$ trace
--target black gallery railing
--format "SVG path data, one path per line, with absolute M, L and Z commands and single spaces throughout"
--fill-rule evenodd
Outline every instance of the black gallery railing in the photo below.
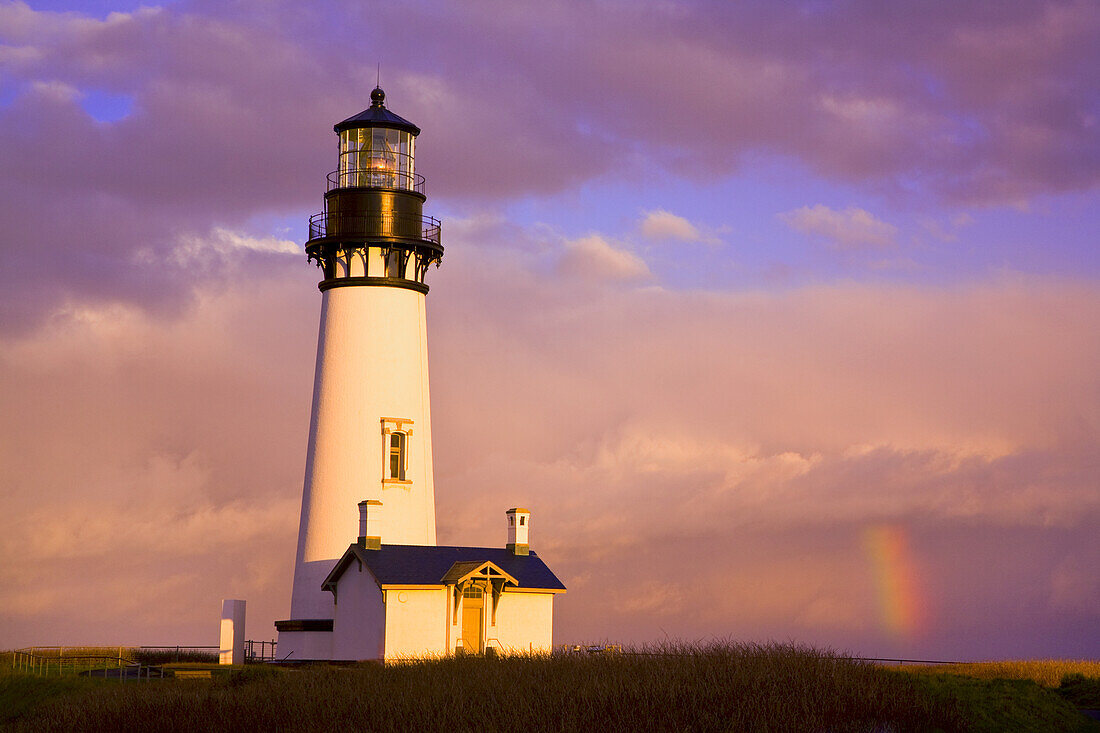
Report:
M 371 239 L 375 237 L 429 241 L 437 245 L 441 243 L 441 222 L 433 217 L 402 214 L 377 214 L 355 215 L 322 212 L 309 217 L 309 240 L 328 238 L 339 238 L 351 240 Z
M 424 176 L 406 171 L 396 170 L 390 168 L 373 167 L 369 168 L 341 169 L 329 173 L 327 177 L 327 191 L 339 188 L 368 187 L 397 189 L 414 191 L 420 194 L 424 192 Z

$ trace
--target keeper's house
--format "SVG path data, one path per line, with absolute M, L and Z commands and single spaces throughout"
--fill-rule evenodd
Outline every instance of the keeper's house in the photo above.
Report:
M 360 538 L 345 551 L 321 586 L 333 596 L 332 647 L 334 660 L 396 660 L 457 654 L 549 652 L 552 647 L 553 597 L 566 589 L 539 557 L 527 547 L 530 512 L 521 508 L 508 510 L 509 542 L 505 548 L 492 548 L 382 544 L 377 521 L 371 521 L 381 511 L 381 501 L 360 502 Z

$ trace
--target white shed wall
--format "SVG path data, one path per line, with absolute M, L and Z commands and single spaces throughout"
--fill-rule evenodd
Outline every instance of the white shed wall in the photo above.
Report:
M 289 661 L 320 660 L 332 660 L 332 641 L 333 633 L 326 631 L 296 631 L 294 632 L 279 632 L 277 649 L 279 658 Z
M 487 641 L 505 654 L 514 653 L 547 652 L 552 651 L 553 623 L 552 607 L 554 594 L 548 593 L 505 591 L 500 597 L 497 608 L 496 625 L 488 627 Z
M 336 660 L 381 660 L 384 656 L 385 631 L 386 617 L 382 593 L 370 572 L 365 567 L 360 570 L 354 562 L 339 579 L 334 615 L 332 658 Z
M 386 589 L 385 660 L 393 660 L 414 657 L 443 656 L 448 653 L 447 614 L 448 610 L 447 593 L 443 587 L 436 589 Z

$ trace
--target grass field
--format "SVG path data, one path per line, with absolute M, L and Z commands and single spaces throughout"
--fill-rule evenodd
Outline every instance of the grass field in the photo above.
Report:
M 983 664 L 958 675 L 936 668 L 891 669 L 799 646 L 723 644 L 700 648 L 665 648 L 646 654 L 573 655 L 490 659 L 470 657 L 401 664 L 289 669 L 252 666 L 212 680 L 172 680 L 128 683 L 74 678 L 45 679 L 0 671 L 0 725 L 10 730 L 299 730 L 583 730 L 1000 731 L 1004 730 L 1099 731 L 1060 694 L 1056 674 L 1078 675 L 1088 689 L 1100 685 L 1096 667 L 1056 668 L 1061 662 L 1016 667 L 1010 678 Z
M 1030 680 L 1047 687 L 1058 687 L 1066 676 L 1080 675 L 1086 678 L 1100 679 L 1100 661 L 1068 660 L 1033 660 L 1029 661 L 1000 661 L 956 664 L 946 667 L 942 665 L 916 665 L 910 664 L 893 668 L 916 674 L 939 674 L 948 669 L 953 674 L 983 679 Z

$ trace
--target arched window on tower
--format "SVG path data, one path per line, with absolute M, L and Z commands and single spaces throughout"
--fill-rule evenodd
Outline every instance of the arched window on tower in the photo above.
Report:
M 409 476 L 409 440 L 413 434 L 413 421 L 407 418 L 381 417 L 382 447 L 381 477 L 383 485 L 409 485 L 413 483 Z
M 395 431 L 390 434 L 389 445 L 389 479 L 405 480 L 406 466 L 406 455 L 407 437 L 404 432 Z

